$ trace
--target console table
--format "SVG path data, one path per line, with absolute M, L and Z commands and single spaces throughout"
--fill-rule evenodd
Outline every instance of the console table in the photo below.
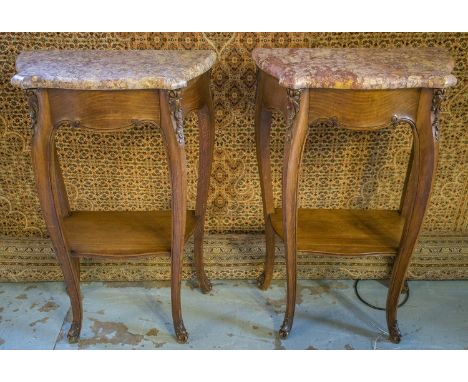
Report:
M 263 272 L 258 279 L 259 288 L 268 289 L 273 274 L 275 233 L 283 240 L 285 245 L 287 280 L 287 301 L 285 317 L 279 333 L 284 339 L 289 333 L 293 324 L 296 296 L 296 251 L 330 255 L 353 256 L 389 255 L 395 257 L 386 306 L 386 315 L 390 341 L 398 343 L 401 337 L 397 322 L 397 305 L 413 250 L 419 233 L 428 202 L 437 161 L 439 133 L 439 111 L 445 88 L 456 85 L 456 79 L 451 73 L 454 63 L 446 51 L 440 48 L 364 49 L 360 48 L 342 49 L 259 49 L 254 50 L 252 55 L 258 69 L 255 128 L 257 153 L 262 192 L 266 239 L 266 255 Z M 308 130 L 322 126 L 367 131 L 393 127 L 401 123 L 408 125 L 413 131 L 412 150 L 404 189 L 399 210 L 300 209 L 297 202 L 298 175 Z M 282 112 L 286 120 L 282 185 L 282 208 L 275 208 L 273 197 L 269 149 L 271 114 L 275 110 Z
M 70 342 L 77 341 L 80 335 L 83 313 L 80 290 L 80 258 L 127 259 L 146 256 L 169 255 L 171 259 L 171 297 L 173 322 L 178 342 L 187 342 L 187 334 L 182 320 L 180 291 L 183 251 L 186 240 L 194 231 L 194 262 L 201 291 L 208 292 L 212 287 L 204 272 L 202 252 L 205 214 L 214 143 L 214 128 L 213 109 L 209 85 L 211 68 L 217 56 L 211 51 L 28 51 L 20 54 L 16 62 L 17 73 L 12 79 L 13 85 L 26 89 L 33 125 L 32 155 L 38 194 L 47 228 L 63 273 L 66 287 L 71 303 L 73 317 L 68 336 Z M 69 205 L 54 142 L 54 132 L 63 125 L 102 132 L 124 131 L 142 122 L 150 123 L 161 130 L 167 151 L 172 192 L 171 211 L 72 211 Z M 199 118 L 199 169 L 195 212 L 186 210 L 186 166 L 184 128 L 184 115 L 197 110 Z

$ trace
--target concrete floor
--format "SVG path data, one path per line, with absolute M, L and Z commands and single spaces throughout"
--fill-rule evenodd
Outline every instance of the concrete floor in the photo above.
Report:
M 213 292 L 205 296 L 185 281 L 182 294 L 184 319 L 189 335 L 189 343 L 182 345 L 175 343 L 171 318 L 169 283 L 165 282 L 121 283 L 81 283 L 85 309 L 81 340 L 76 344 L 67 344 L 66 334 L 70 324 L 69 301 L 61 282 L 34 283 L 0 283 L 0 349 L 274 349 L 468 349 L 468 281 L 410 281 L 411 297 L 399 312 L 399 323 L 404 338 L 398 346 L 386 340 L 385 313 L 365 306 L 355 296 L 352 280 L 299 280 L 298 301 L 293 330 L 288 339 L 280 340 L 276 334 L 283 319 L 285 291 L 285 281 L 275 281 L 270 289 L 264 293 L 257 289 L 253 281 L 222 281 L 213 281 Z M 362 281 L 359 288 L 361 295 L 374 304 L 382 306 L 385 302 L 386 289 L 379 281 Z

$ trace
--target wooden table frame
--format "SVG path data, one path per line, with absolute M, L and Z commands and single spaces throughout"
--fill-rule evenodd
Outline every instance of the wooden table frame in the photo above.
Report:
M 284 240 L 287 277 L 287 305 L 284 321 L 279 333 L 284 339 L 289 333 L 293 324 L 296 296 L 296 251 L 311 252 L 315 254 L 353 256 L 387 255 L 395 257 L 386 305 L 386 315 L 390 341 L 399 343 L 401 336 L 397 322 L 397 304 L 405 279 L 412 252 L 415 246 L 428 203 L 437 160 L 438 148 L 440 104 L 444 94 L 444 89 L 419 88 L 415 89 L 362 90 L 316 89 L 287 89 L 279 85 L 278 80 L 258 68 L 255 127 L 256 144 L 264 212 L 266 243 L 266 254 L 263 272 L 258 279 L 260 289 L 268 289 L 273 273 L 275 245 L 275 234 Z M 399 211 L 366 210 L 299 210 L 297 200 L 299 171 L 308 130 L 320 125 L 333 126 L 360 131 L 371 131 L 397 125 L 404 122 L 411 127 L 413 134 L 412 149 Z M 286 122 L 282 184 L 282 209 L 275 209 L 274 205 L 269 147 L 272 111 L 279 111 L 284 115 Z M 361 240 L 353 243 L 353 236 Z M 338 235 L 342 241 L 333 240 Z M 335 230 L 327 229 L 338 225 Z
M 197 277 L 201 290 L 206 294 L 212 287 L 204 271 L 203 258 L 204 225 L 214 144 L 214 124 L 209 71 L 190 81 L 186 88 L 174 90 L 104 90 L 26 89 L 33 125 L 32 156 L 38 194 L 47 228 L 63 273 L 66 287 L 71 303 L 73 319 L 68 335 L 69 342 L 78 341 L 81 329 L 83 312 L 80 288 L 80 257 L 123 259 L 146 256 L 171 255 L 171 297 L 173 322 L 178 342 L 186 342 L 188 337 L 182 320 L 180 290 L 183 253 L 185 243 L 193 229 L 194 233 L 194 260 Z M 148 122 L 160 127 L 167 150 L 172 191 L 171 212 L 146 213 L 136 212 L 77 212 L 70 209 L 55 146 L 54 133 L 63 125 L 102 132 L 123 131 L 143 122 Z M 199 170 L 195 211 L 186 212 L 186 163 L 184 131 L 184 116 L 195 110 L 199 117 Z M 128 226 L 124 224 L 129 220 L 144 223 L 140 226 Z M 158 238 L 150 228 L 154 224 L 161 234 Z M 132 237 L 140 237 L 142 241 L 136 242 Z M 103 235 L 115 230 L 115 235 Z

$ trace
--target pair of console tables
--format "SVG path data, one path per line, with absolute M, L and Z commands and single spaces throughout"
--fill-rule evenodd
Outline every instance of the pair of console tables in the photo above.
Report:
M 187 342 L 187 334 L 182 320 L 180 291 L 183 249 L 187 239 L 194 231 L 194 262 L 200 288 L 204 293 L 212 289 L 203 269 L 203 233 L 214 142 L 213 109 L 210 90 L 210 72 L 216 58 L 213 51 L 31 51 L 21 53 L 17 60 L 17 73 L 12 80 L 13 85 L 26 89 L 34 130 L 32 153 L 38 193 L 45 221 L 63 273 L 72 308 L 73 319 L 68 335 L 69 341 L 78 341 L 83 313 L 80 290 L 80 257 L 121 259 L 168 254 L 171 259 L 171 296 L 173 320 L 177 341 Z M 389 255 L 395 257 L 387 304 L 387 320 L 391 341 L 398 342 L 400 338 L 396 317 L 398 299 L 427 205 L 436 164 L 439 132 L 439 109 L 445 88 L 455 85 L 456 80 L 451 74 L 453 62 L 445 51 L 437 48 L 421 49 L 254 49 L 253 58 L 258 68 L 255 133 L 265 220 L 266 254 L 264 270 L 259 279 L 259 286 L 264 290 L 270 285 L 273 272 L 275 234 L 284 240 L 287 262 L 287 308 L 280 335 L 286 337 L 292 328 L 296 295 L 296 251 L 347 256 Z M 123 131 L 142 122 L 150 122 L 161 129 L 168 155 L 172 194 L 170 211 L 72 211 L 69 205 L 55 147 L 54 134 L 63 125 L 103 132 Z M 297 201 L 298 174 L 308 130 L 321 125 L 368 131 L 394 126 L 399 123 L 407 123 L 413 131 L 413 147 L 400 209 L 396 211 L 299 209 Z M 186 210 L 186 164 L 184 148 L 184 116 L 195 110 L 199 117 L 199 171 L 195 212 Z M 269 154 L 269 138 L 272 110 L 283 112 L 286 121 L 281 210 L 274 207 Z

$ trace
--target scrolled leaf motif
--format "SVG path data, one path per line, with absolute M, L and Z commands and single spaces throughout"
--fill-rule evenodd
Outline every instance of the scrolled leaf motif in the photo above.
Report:
M 27 99 L 27 100 L 29 107 L 29 112 L 32 123 L 32 128 L 35 129 L 37 123 L 37 119 L 39 112 L 39 104 L 37 94 L 35 89 L 27 89 L 25 92 Z
M 181 145 L 185 145 L 184 128 L 184 124 L 181 101 L 182 101 L 181 93 L 181 89 L 176 89 L 174 90 L 170 90 L 168 93 L 170 110 L 175 122 L 175 130 L 177 142 Z
M 391 120 L 391 127 L 396 127 L 398 124 L 403 123 L 407 123 L 413 130 L 413 132 L 416 128 L 416 124 L 415 121 L 408 117 L 402 116 L 402 117 L 395 115 L 394 115 Z
M 74 120 L 64 119 L 57 122 L 54 126 L 55 129 L 68 128 L 72 128 L 77 129 L 79 128 L 84 130 L 93 131 L 100 130 L 91 127 L 85 124 L 80 120 L 76 119 Z M 159 125 L 156 121 L 143 119 L 144 120 L 132 119 L 127 122 L 129 123 L 117 127 L 110 131 L 121 131 L 142 126 L 143 125 L 149 125 L 153 127 L 159 127 Z
M 395 343 L 399 343 L 401 339 L 401 333 L 399 329 L 397 321 L 395 319 L 395 321 L 389 328 L 389 337 L 391 341 Z
M 364 127 L 345 125 L 340 123 L 337 117 L 333 116 L 328 118 L 318 118 L 314 120 L 310 123 L 310 127 L 314 127 L 315 128 L 320 127 L 331 128 L 338 127 L 357 131 L 365 129 L 373 130 L 377 130 L 384 129 L 390 127 L 396 127 L 400 123 L 406 123 L 410 125 L 414 130 L 415 126 L 415 122 L 411 119 L 407 117 L 402 117 L 395 115 L 391 117 L 389 122 L 381 125 L 369 126 Z
M 324 127 L 328 128 L 337 127 L 339 126 L 339 123 L 337 117 L 331 117 L 329 118 L 319 118 L 313 121 L 310 125 L 312 127 Z
M 292 138 L 292 133 L 294 122 L 300 107 L 300 100 L 303 89 L 287 89 L 288 104 L 287 107 L 286 134 L 286 138 L 289 142 Z
M 445 96 L 445 89 L 434 89 L 431 111 L 433 115 L 432 124 L 433 129 L 434 133 L 434 137 L 438 142 L 439 138 L 440 126 L 439 114 L 441 110 L 441 103 Z
M 86 126 L 82 126 L 82 122 L 79 120 L 60 120 L 55 126 L 55 128 L 69 127 L 72 128 L 79 128 L 83 127 L 86 128 Z

